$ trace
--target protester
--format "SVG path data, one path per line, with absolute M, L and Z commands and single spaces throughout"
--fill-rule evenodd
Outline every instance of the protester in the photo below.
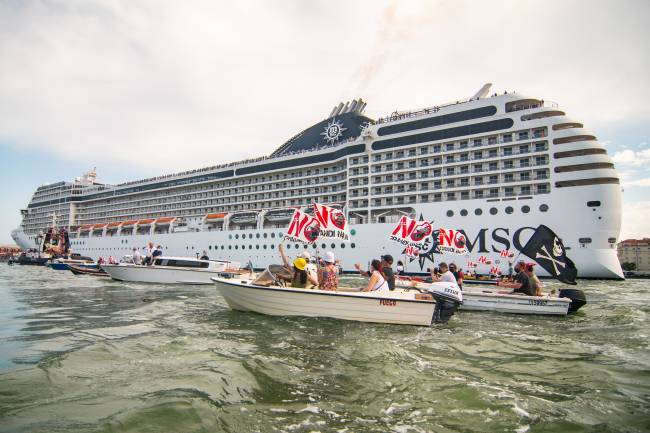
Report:
M 161 256 L 162 256 L 163 252 L 162 247 L 161 245 L 157 245 L 155 249 L 153 250 L 152 255 L 151 264 L 153 264 L 153 260 Z
M 392 269 L 393 257 L 389 254 L 381 256 L 381 263 L 380 261 L 382 275 L 384 276 L 388 284 L 390 290 L 395 290 L 395 275 Z M 355 264 L 354 266 L 361 275 L 366 277 L 370 277 L 371 272 L 367 272 L 361 269 L 360 264 Z
M 376 260 L 372 260 L 370 268 L 370 277 L 367 286 L 361 290 L 363 291 L 388 291 L 389 289 L 387 281 L 381 271 L 381 261 L 374 259 Z
M 319 288 L 322 290 L 330 290 L 334 291 L 338 289 L 339 282 L 338 279 L 338 271 L 335 264 L 336 262 L 335 257 L 333 252 L 327 251 L 323 258 L 323 266 L 319 269 L 318 276 Z
M 433 282 L 451 282 L 457 284 L 456 278 L 452 272 L 451 273 L 448 266 L 446 262 L 441 262 L 438 267 L 440 272 L 440 276 L 436 275 L 433 271 L 431 274 L 431 278 Z
M 133 263 L 137 265 L 141 265 L 142 263 L 142 255 L 136 247 L 135 248 L 134 246 L 132 255 Z
M 513 289 L 512 292 L 502 291 L 500 293 L 522 294 L 523 295 L 534 296 L 535 293 L 532 289 L 529 278 L 525 271 L 526 269 L 526 264 L 524 261 L 520 261 L 516 264 L 514 269 L 516 273 L 512 282 L 503 282 L 499 283 L 499 286 Z
M 541 282 L 536 274 L 535 275 L 534 269 L 535 263 L 526 263 L 526 273 L 529 278 L 532 290 L 535 294 L 535 296 L 542 296 L 542 286 Z
M 206 250 L 203 250 L 203 253 L 201 257 L 200 256 L 200 260 L 209 260 L 209 257 Z
M 145 258 L 143 263 L 147 265 L 151 264 L 154 250 L 155 250 L 153 242 L 149 242 L 147 246 L 146 248 L 145 246 Z
M 404 265 L 402 261 L 398 261 L 397 263 L 396 270 L 396 274 L 399 275 L 404 275 L 405 270 Z
M 449 266 L 449 271 L 453 274 L 460 289 L 462 290 L 462 285 L 464 277 L 462 270 L 458 269 L 456 265 L 454 263 L 450 263 Z

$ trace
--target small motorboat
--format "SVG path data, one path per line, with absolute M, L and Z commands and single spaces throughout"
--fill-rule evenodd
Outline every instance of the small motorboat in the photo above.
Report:
M 157 257 L 152 265 L 139 265 L 131 263 L 104 264 L 100 267 L 115 280 L 123 281 L 168 284 L 190 284 L 205 285 L 212 284 L 211 277 L 218 276 L 223 273 L 234 274 L 248 274 L 253 271 L 240 269 L 240 263 L 228 261 L 210 260 L 204 260 L 186 257 Z
M 285 287 L 274 266 L 270 266 L 255 279 L 231 279 L 218 276 L 212 278 L 217 289 L 222 295 L 231 309 L 241 311 L 250 311 L 273 316 L 293 316 L 326 317 L 354 321 L 394 324 L 429 326 L 433 322 L 446 322 L 454 313 L 462 301 L 462 294 L 456 285 L 445 283 L 438 283 L 433 290 L 429 290 L 430 295 L 426 295 L 429 299 L 419 297 L 416 293 L 405 291 L 364 292 L 358 291 L 330 291 Z
M 463 290 L 463 303 L 460 308 L 461 310 L 478 311 L 490 311 L 508 313 L 542 315 L 566 315 L 576 311 L 586 304 L 586 299 L 582 290 L 572 289 L 560 289 L 558 296 L 545 295 L 541 296 L 529 296 L 506 293 L 500 293 L 498 288 L 489 286 L 481 287 L 477 285 L 469 287 L 465 286 Z M 433 284 L 415 280 L 410 284 L 404 279 L 400 279 L 395 284 L 402 290 L 410 291 L 409 289 L 422 290 Z
M 84 267 L 98 269 L 98 264 L 94 262 L 92 258 L 79 255 L 80 254 L 74 254 L 68 258 L 58 258 L 51 260 L 48 266 L 55 270 L 68 270 L 70 265 L 74 265 L 80 267 Z
M 78 275 L 88 275 L 102 277 L 110 277 L 110 275 L 100 268 L 91 268 L 82 266 L 78 266 L 73 264 L 67 264 L 68 268 L 73 274 Z

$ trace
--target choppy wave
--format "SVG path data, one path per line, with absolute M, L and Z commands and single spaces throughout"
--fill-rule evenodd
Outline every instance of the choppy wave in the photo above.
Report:
M 648 314 L 650 307 L 650 284 L 644 280 L 623 282 L 582 281 L 581 288 L 588 294 L 589 304 L 577 314 L 566 319 L 460 312 L 447 325 L 428 328 L 378 325 L 309 318 L 282 318 L 230 311 L 212 287 L 159 286 L 122 283 L 42 269 L 1 266 L 0 271 L 0 371 L 0 431 L 21 432 L 97 431 L 101 432 L 308 431 L 372 432 L 533 431 L 646 431 L 650 429 L 650 358 Z

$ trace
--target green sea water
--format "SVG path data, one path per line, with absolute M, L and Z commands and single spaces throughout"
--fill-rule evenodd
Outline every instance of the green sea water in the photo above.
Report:
M 564 318 L 520 316 L 460 311 L 448 324 L 429 327 L 395 326 L 310 318 L 283 318 L 231 311 L 213 287 L 167 286 L 123 283 L 46 269 L 0 264 L 0 432 L 490 432 L 650 432 L 650 281 L 579 281 L 590 302 L 577 314 Z

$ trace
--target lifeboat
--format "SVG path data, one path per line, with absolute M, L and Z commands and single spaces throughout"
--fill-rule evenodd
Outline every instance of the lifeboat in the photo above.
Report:
M 252 211 L 254 212 L 244 212 L 236 213 L 232 214 L 230 218 L 230 222 L 234 224 L 249 224 L 256 223 L 258 215 L 258 212 Z
M 280 209 L 270 210 L 266 213 L 265 217 L 268 221 L 275 222 L 289 221 L 294 213 L 294 209 L 290 208 L 286 209 Z

